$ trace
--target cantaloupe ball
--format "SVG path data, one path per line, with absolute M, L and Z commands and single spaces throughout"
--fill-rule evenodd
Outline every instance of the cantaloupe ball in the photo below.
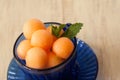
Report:
M 64 32 L 64 30 L 62 29 L 59 34 L 61 36 Z
M 31 39 L 32 33 L 36 31 L 37 30 L 42 29 L 46 29 L 44 23 L 37 19 L 32 19 L 28 20 L 25 24 L 24 22 L 23 30 L 23 33 L 25 37 L 25 38 L 30 39 Z
M 48 53 L 48 68 L 53 67 L 57 65 L 58 65 L 64 61 L 65 60 L 57 56 L 56 55 L 55 53 L 51 51 L 51 52 Z
M 37 31 L 36 31 L 32 34 L 31 43 L 33 46 L 41 47 L 42 48 L 46 50 L 49 50 L 51 48 L 53 40 L 52 35 L 46 30 L 39 30 Z
M 54 53 L 59 57 L 64 58 L 62 59 L 67 59 L 71 54 L 74 48 L 74 44 L 73 43 L 69 38 L 65 37 L 60 37 L 60 38 L 56 40 L 53 44 L 53 48 L 52 48 Z
M 17 53 L 19 58 L 21 59 L 25 59 L 26 54 L 29 49 L 33 47 L 32 46 L 30 43 L 30 40 L 24 40 L 22 41 L 21 41 L 17 48 Z
M 26 66 L 31 67 L 29 68 L 40 69 L 45 69 L 47 66 L 47 61 L 48 57 L 47 59 L 47 54 L 42 48 L 36 47 L 31 48 L 29 51 L 28 51 L 25 59 L 26 61 Z

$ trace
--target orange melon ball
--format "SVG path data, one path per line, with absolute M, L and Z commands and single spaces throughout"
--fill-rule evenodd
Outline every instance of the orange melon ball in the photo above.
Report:
M 23 28 L 23 32 L 24 36 L 28 39 L 31 39 L 32 33 L 36 31 L 37 30 L 42 29 L 46 29 L 44 23 L 37 19 L 31 19 L 29 20 L 24 24 Z
M 64 30 L 62 29 L 59 34 L 60 34 L 60 37 L 64 32 Z
M 36 47 L 34 47 L 32 48 L 28 51 L 25 59 L 26 61 L 26 66 L 31 67 L 29 68 L 39 69 L 43 69 L 47 67 L 47 61 L 48 57 L 47 59 L 47 54 L 42 48 Z
M 52 35 L 46 30 L 37 30 L 39 31 L 35 31 L 32 36 L 31 40 L 31 44 L 34 46 L 40 47 L 46 50 L 49 50 L 51 48 L 53 40 Z
M 54 53 L 59 57 L 64 58 L 62 59 L 67 59 L 71 54 L 74 48 L 74 44 L 73 43 L 69 38 L 65 37 L 60 37 L 60 38 L 56 40 L 53 44 L 53 48 L 52 48 Z
M 53 26 L 49 26 L 45 29 L 49 32 L 52 33 L 52 28 L 51 27 Z
M 32 46 L 30 43 L 30 40 L 24 40 L 22 41 L 21 41 L 17 48 L 17 53 L 19 58 L 21 59 L 25 59 L 26 54 L 29 49 L 33 47 Z
M 60 58 L 57 56 L 56 55 L 54 52 L 49 52 L 48 55 L 48 68 L 53 67 L 57 65 L 58 65 L 64 61 L 64 59 Z

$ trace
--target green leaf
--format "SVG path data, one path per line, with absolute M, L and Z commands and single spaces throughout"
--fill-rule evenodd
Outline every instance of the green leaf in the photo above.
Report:
M 66 25 L 67 24 L 62 24 L 59 26 L 60 30 L 59 33 Z
M 82 23 L 77 23 L 70 25 L 68 29 L 63 33 L 61 37 L 67 37 L 71 39 L 71 38 L 75 37 L 80 30 L 83 25 Z
M 59 32 L 60 34 L 60 32 L 65 26 L 65 24 L 61 24 L 60 26 L 56 26 L 52 25 L 52 34 L 56 36 L 56 37 L 60 37 Z
M 58 28 L 52 25 L 52 34 L 56 36 L 58 35 L 58 30 L 59 32 Z

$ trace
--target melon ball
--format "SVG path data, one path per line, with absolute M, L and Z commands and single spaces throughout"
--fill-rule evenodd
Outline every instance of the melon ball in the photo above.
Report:
M 48 57 L 47 59 L 47 54 L 42 48 L 36 47 L 34 47 L 32 48 L 28 51 L 25 59 L 26 61 L 26 66 L 30 67 L 31 68 L 39 69 L 43 69 L 47 67 L 47 61 Z
M 30 42 L 30 40 L 25 40 L 21 41 L 17 48 L 17 53 L 19 58 L 24 60 L 28 50 L 31 48 L 32 48 L 32 46 Z
M 48 68 L 53 67 L 57 65 L 58 65 L 64 61 L 65 60 L 57 56 L 56 55 L 55 53 L 51 51 L 51 52 L 48 53 Z
M 55 54 L 59 57 L 64 58 L 62 59 L 66 59 L 71 55 L 74 48 L 74 44 L 73 43 L 69 38 L 65 37 L 60 37 L 60 38 L 56 40 L 53 44 L 53 48 L 52 49 Z
M 49 50 L 50 49 L 52 45 L 53 39 L 52 35 L 46 30 L 37 30 L 39 31 L 35 31 L 32 36 L 31 40 L 31 44 L 34 46 L 40 47 L 46 50 Z
M 23 33 L 26 39 L 31 39 L 31 37 L 33 33 L 34 32 L 41 29 L 46 29 L 46 28 L 43 22 L 37 19 L 32 19 L 28 20 L 25 24 L 24 22 L 23 30 Z

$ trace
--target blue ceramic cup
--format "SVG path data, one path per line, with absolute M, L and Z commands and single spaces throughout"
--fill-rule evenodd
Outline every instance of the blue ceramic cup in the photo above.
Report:
M 15 61 L 16 61 L 20 68 L 20 69 L 24 71 L 24 73 L 30 77 L 31 77 L 31 80 L 74 80 L 72 74 L 72 70 L 74 66 L 76 59 L 76 54 L 77 56 L 76 50 L 77 42 L 75 36 L 72 40 L 72 41 L 74 44 L 74 49 L 72 53 L 69 57 L 69 58 L 65 60 L 65 61 L 58 65 L 50 68 L 44 69 L 35 69 L 28 67 L 25 65 L 25 61 L 20 59 L 17 54 L 17 50 L 16 50 L 20 42 L 25 39 L 24 34 L 23 36 L 23 32 L 17 39 L 14 45 L 13 52 Z M 52 24 L 55 25 L 60 25 L 60 23 L 52 22 L 47 22 L 45 23 L 46 27 L 47 27 Z

